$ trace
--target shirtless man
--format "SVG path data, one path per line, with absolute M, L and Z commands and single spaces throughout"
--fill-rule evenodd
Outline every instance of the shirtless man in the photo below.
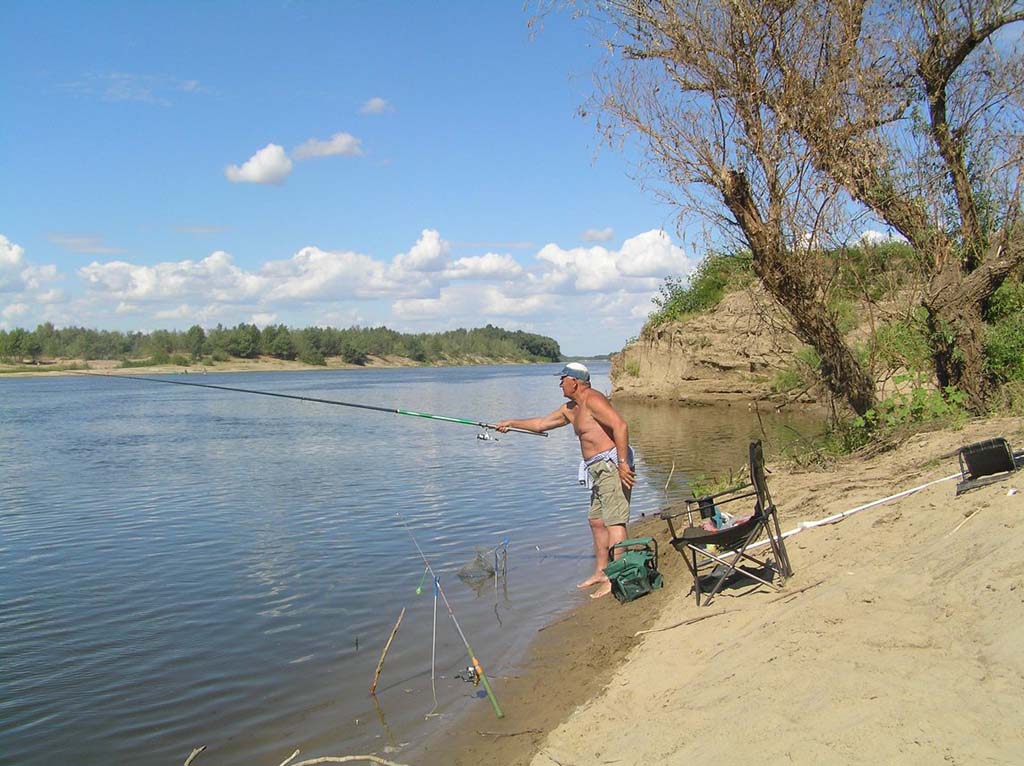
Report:
M 513 427 L 540 433 L 572 423 L 579 440 L 583 459 L 579 473 L 580 482 L 591 489 L 591 504 L 588 516 L 593 539 L 596 566 L 593 575 L 579 584 L 579 588 L 601 586 L 590 597 L 599 598 L 611 593 L 611 583 L 603 571 L 609 562 L 609 548 L 627 538 L 626 525 L 628 521 L 631 490 L 635 481 L 632 450 L 628 444 L 628 425 L 602 393 L 591 388 L 589 371 L 583 364 L 573 362 L 565 365 L 559 374 L 562 393 L 569 401 L 547 416 L 524 419 L 505 420 L 496 424 L 497 430 L 504 432 Z

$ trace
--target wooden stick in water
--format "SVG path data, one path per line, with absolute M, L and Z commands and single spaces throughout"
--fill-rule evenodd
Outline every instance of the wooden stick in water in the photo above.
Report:
M 370 695 L 375 695 L 375 690 L 380 676 L 387 652 L 398 631 L 405 613 L 405 608 L 403 607 L 394 627 L 383 649 L 380 659 L 376 668 L 372 684 L 369 691 Z

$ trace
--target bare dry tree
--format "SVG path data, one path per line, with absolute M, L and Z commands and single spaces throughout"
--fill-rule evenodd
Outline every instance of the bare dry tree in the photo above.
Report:
M 614 141 L 639 135 L 662 194 L 681 206 L 681 215 L 714 222 L 724 241 L 750 249 L 756 276 L 790 315 L 796 335 L 820 354 L 823 379 L 832 392 L 860 414 L 875 404 L 875 384 L 846 341 L 827 302 L 828 274 L 817 254 L 823 243 L 866 213 L 906 237 L 918 256 L 936 380 L 966 392 L 971 409 L 983 411 L 991 386 L 984 364 L 983 317 L 987 300 L 1015 266 L 1024 263 L 1020 218 L 1023 60 L 1013 41 L 1000 39 L 999 32 L 1024 18 L 1021 0 L 825 0 L 816 3 L 803 0 L 598 0 L 571 4 L 607 45 L 608 54 L 599 71 L 595 104 L 601 130 Z

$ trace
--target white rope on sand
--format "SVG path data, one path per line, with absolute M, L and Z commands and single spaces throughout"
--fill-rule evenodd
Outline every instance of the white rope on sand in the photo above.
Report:
M 957 478 L 961 478 L 962 474 L 958 472 L 949 476 L 934 480 L 913 488 L 862 505 L 834 515 L 815 521 L 799 521 L 797 527 L 782 534 L 781 538 L 787 538 L 804 530 L 838 522 L 856 513 L 912 494 L 931 486 Z M 748 550 L 760 547 L 769 544 L 768 539 L 749 546 Z

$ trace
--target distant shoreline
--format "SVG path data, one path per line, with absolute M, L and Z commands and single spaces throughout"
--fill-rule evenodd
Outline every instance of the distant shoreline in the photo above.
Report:
M 0 364 L 0 379 L 15 377 L 41 377 L 62 376 L 95 372 L 129 375 L 150 374 L 190 374 L 199 375 L 221 373 L 255 372 L 377 369 L 393 369 L 413 367 L 442 367 L 555 363 L 525 360 L 491 359 L 480 357 L 468 357 L 460 359 L 425 363 L 403 357 L 370 355 L 366 364 L 359 365 L 344 363 L 340 357 L 327 358 L 325 365 L 314 365 L 269 357 L 259 357 L 255 359 L 234 358 L 223 362 L 195 362 L 188 365 L 166 364 L 122 367 L 123 362 L 119 360 L 92 360 L 70 359 L 50 360 L 34 365 Z

